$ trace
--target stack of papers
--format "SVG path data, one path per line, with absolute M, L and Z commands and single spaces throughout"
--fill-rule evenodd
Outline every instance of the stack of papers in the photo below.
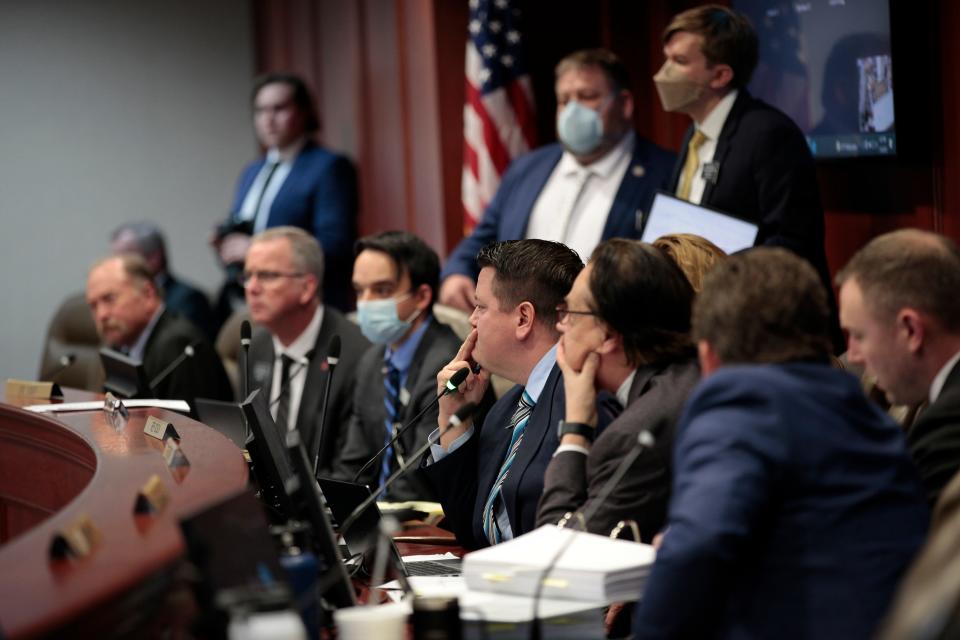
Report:
M 513 540 L 468 554 L 463 561 L 463 574 L 469 589 L 527 596 L 536 594 L 538 584 L 543 583 L 542 597 L 611 603 L 639 599 L 655 558 L 655 549 L 648 545 L 547 525 Z M 555 561 L 548 575 L 544 575 L 545 569 Z

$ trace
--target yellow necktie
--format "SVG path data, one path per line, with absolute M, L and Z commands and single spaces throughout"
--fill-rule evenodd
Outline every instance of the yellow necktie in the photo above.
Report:
M 699 159 L 698 152 L 700 147 L 706 142 L 707 138 L 698 128 L 689 141 L 684 165 L 680 181 L 678 185 L 677 196 L 682 199 L 689 200 L 693 180 L 699 165 Z

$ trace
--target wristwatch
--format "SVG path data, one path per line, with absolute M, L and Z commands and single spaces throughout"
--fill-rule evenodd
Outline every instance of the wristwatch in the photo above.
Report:
M 567 434 L 572 434 L 581 436 L 591 442 L 594 440 L 596 428 L 588 424 L 577 422 L 572 422 L 560 420 L 558 424 L 558 437 L 561 438 Z

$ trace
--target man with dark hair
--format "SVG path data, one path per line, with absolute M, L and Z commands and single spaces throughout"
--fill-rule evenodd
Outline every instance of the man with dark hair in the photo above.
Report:
M 664 110 L 688 114 L 693 121 L 684 138 L 682 152 L 674 168 L 669 189 L 679 197 L 753 221 L 759 225 L 758 244 L 787 247 L 812 263 L 825 283 L 830 282 L 824 248 L 824 219 L 813 160 L 802 132 L 784 113 L 751 96 L 746 89 L 758 59 L 757 35 L 745 16 L 720 5 L 705 5 L 681 13 L 674 17 L 663 33 L 665 63 L 653 78 Z
M 584 523 L 586 530 L 607 536 L 620 520 L 636 520 L 643 540 L 649 542 L 664 524 L 670 485 L 670 463 L 676 422 L 687 397 L 700 378 L 689 333 L 693 288 L 675 263 L 654 246 L 627 239 L 612 239 L 599 244 L 586 267 L 578 275 L 559 312 L 558 329 L 562 334 L 556 359 L 563 373 L 566 403 L 564 420 L 557 425 L 560 444 L 548 466 L 538 514 L 539 524 L 558 523 L 567 513 L 598 507 L 593 517 Z M 653 437 L 654 444 L 634 461 L 629 471 L 601 505 L 593 502 L 645 430 Z M 603 390 L 615 395 L 621 414 L 597 436 L 596 394 Z
M 258 141 L 266 151 L 265 155 L 245 168 L 239 179 L 229 218 L 219 226 L 212 242 L 229 276 L 216 307 L 221 322 L 243 303 L 243 293 L 236 284 L 251 235 L 275 226 L 294 226 L 305 230 L 316 238 L 324 251 L 328 277 L 322 284 L 326 303 L 346 311 L 349 301 L 349 274 L 352 244 L 355 237 L 357 198 L 355 170 L 349 160 L 318 145 L 311 139 L 321 126 L 312 99 L 303 79 L 288 73 L 271 73 L 256 79 L 252 94 L 254 126 Z
M 192 346 L 193 355 L 185 359 L 151 390 L 156 398 L 184 400 L 192 404 L 197 397 L 225 400 L 233 400 L 232 388 L 219 358 L 210 343 L 193 324 L 166 308 L 156 286 L 152 271 L 142 257 L 131 252 L 99 260 L 90 270 L 87 283 L 86 298 L 100 337 L 107 346 L 123 352 L 142 363 L 148 381 L 154 380 Z
M 362 333 L 374 344 L 362 356 L 357 366 L 353 411 L 334 475 L 339 479 L 352 480 L 362 467 L 396 435 L 399 428 L 435 401 L 437 372 L 456 355 L 461 342 L 448 326 L 437 321 L 432 314 L 440 271 L 438 255 L 417 236 L 403 231 L 389 231 L 362 238 L 356 243 L 353 282 L 358 304 L 358 319 Z M 376 488 L 404 462 L 404 458 L 422 445 L 437 423 L 438 409 L 434 405 L 357 480 Z M 435 500 L 433 492 L 417 474 L 406 474 L 390 488 L 383 498 L 391 501 Z
M 611 237 L 640 237 L 644 219 L 656 190 L 667 185 L 674 155 L 635 134 L 633 125 L 634 101 L 626 68 L 616 55 L 603 49 L 577 51 L 559 62 L 555 71 L 558 141 L 516 159 L 505 173 L 496 194 L 473 233 L 464 239 L 450 256 L 442 272 L 441 303 L 471 310 L 479 266 L 475 261 L 478 251 L 489 242 L 525 238 L 536 238 L 564 242 L 585 258 L 600 241 Z
M 907 441 L 914 461 L 921 474 L 931 505 L 936 501 L 944 487 L 960 468 L 960 341 L 960 251 L 952 240 L 936 234 L 913 229 L 904 229 L 877 237 L 859 251 L 836 278 L 840 288 L 841 324 L 848 333 L 848 358 L 854 364 L 863 364 L 892 403 L 912 405 L 930 402 L 907 432 Z
M 719 262 L 708 275 L 694 304 L 693 329 L 704 379 L 691 396 L 676 432 L 673 488 L 666 531 L 633 624 L 636 638 L 716 637 L 785 638 L 869 638 L 882 618 L 899 579 L 925 536 L 929 516 L 917 475 L 908 457 L 899 427 L 864 395 L 856 378 L 828 364 L 831 344 L 826 292 L 810 264 L 782 248 L 758 248 Z
M 439 390 L 463 366 L 473 370 L 457 392 L 441 399 L 438 423 L 443 430 L 423 471 L 441 500 L 446 517 L 461 544 L 470 549 L 487 546 L 525 533 L 534 529 L 537 504 L 543 489 L 544 472 L 557 445 L 556 424 L 563 415 L 563 388 L 560 372 L 556 365 L 557 310 L 583 265 L 575 252 L 560 243 L 541 240 L 520 240 L 488 244 L 476 258 L 481 268 L 476 289 L 476 305 L 470 319 L 473 329 L 454 358 L 437 376 Z M 451 416 L 467 402 L 480 403 L 488 388 L 490 374 L 496 374 L 516 384 L 496 402 L 478 428 L 473 421 L 445 430 Z
M 337 453 L 343 450 L 346 434 L 344 427 L 352 412 L 353 386 L 355 372 L 359 359 L 369 346 L 357 327 L 338 311 L 321 303 L 324 266 L 323 253 L 316 239 L 301 229 L 294 227 L 274 227 L 254 236 L 246 256 L 243 279 L 251 320 L 258 326 L 254 332 L 250 348 L 251 390 L 259 387 L 268 398 L 273 416 L 283 434 L 297 428 L 312 460 L 319 455 L 319 472 L 323 475 L 331 474 Z M 322 403 L 322 392 L 330 375 L 326 360 L 331 340 L 338 335 L 342 344 L 339 361 L 330 380 L 329 405 L 321 434 L 320 422 L 325 409 Z
M 174 276 L 169 269 L 164 237 L 158 226 L 150 222 L 131 222 L 120 226 L 111 233 L 111 249 L 114 254 L 135 253 L 141 256 L 148 265 L 158 289 L 163 297 L 164 303 L 169 310 L 179 314 L 192 322 L 212 340 L 216 338 L 210 304 L 205 294 L 188 283 Z

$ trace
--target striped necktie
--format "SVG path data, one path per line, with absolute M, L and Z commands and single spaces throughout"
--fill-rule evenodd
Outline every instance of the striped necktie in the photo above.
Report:
M 677 196 L 682 199 L 689 200 L 693 182 L 700 161 L 698 152 L 701 146 L 706 142 L 707 137 L 697 128 L 688 143 L 686 157 L 682 173 L 677 192 Z
M 501 492 L 502 486 L 515 459 L 521 443 L 524 431 L 535 403 L 529 394 L 524 390 L 517 408 L 511 420 L 512 435 L 507 454 L 487 499 L 483 513 L 483 529 L 486 537 L 491 544 L 496 544 L 502 541 L 502 533 L 496 521 L 497 502 L 502 499 Z
M 400 371 L 388 361 L 385 365 L 384 386 L 384 424 L 385 428 L 384 445 L 388 444 L 395 434 L 397 417 L 399 409 L 398 403 L 400 382 Z M 390 475 L 392 463 L 394 455 L 393 446 L 388 446 L 381 461 L 381 469 L 378 486 L 382 486 Z

